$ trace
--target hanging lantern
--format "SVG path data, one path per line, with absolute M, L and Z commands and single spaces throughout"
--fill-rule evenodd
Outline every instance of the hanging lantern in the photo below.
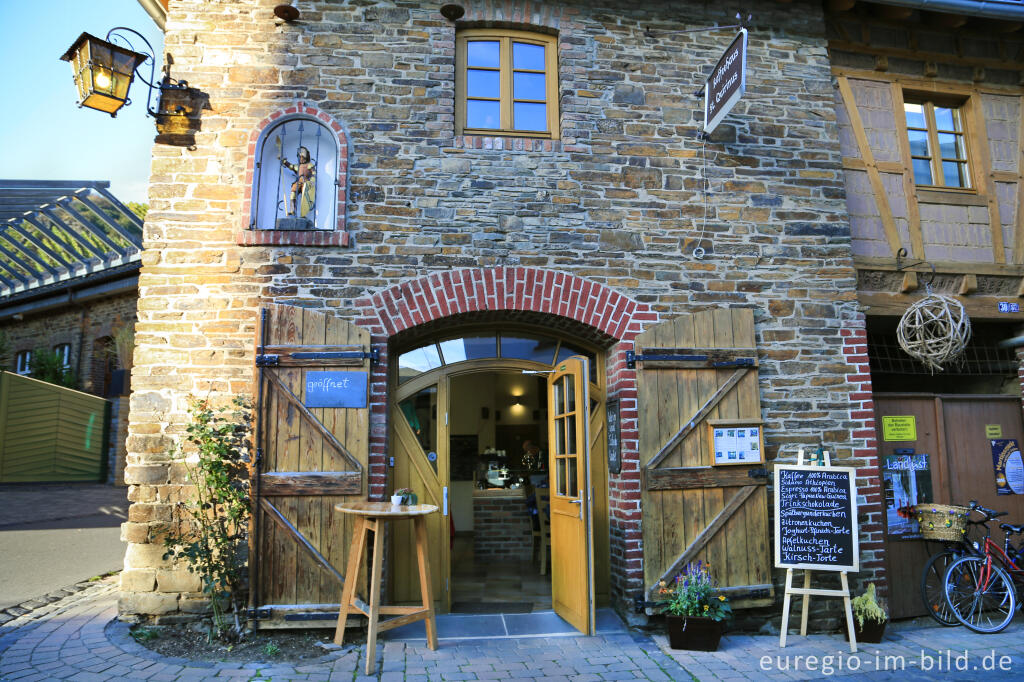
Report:
M 79 106 L 91 108 L 116 116 L 118 110 L 128 102 L 128 92 L 134 77 L 135 70 L 148 56 L 98 38 L 84 31 L 60 59 L 71 63 L 79 98 Z

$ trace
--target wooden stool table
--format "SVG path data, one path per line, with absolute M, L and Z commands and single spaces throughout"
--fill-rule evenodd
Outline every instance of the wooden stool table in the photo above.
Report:
M 393 505 L 387 502 L 360 502 L 337 503 L 335 511 L 356 516 L 334 642 L 339 645 L 343 643 L 346 622 L 349 613 L 362 613 L 369 618 L 366 661 L 366 675 L 374 674 L 377 633 L 424 619 L 429 649 L 437 650 L 437 639 L 426 531 L 426 516 L 439 510 L 433 505 Z M 412 518 L 415 528 L 416 545 L 422 601 L 422 606 L 388 606 L 380 604 L 380 594 L 383 553 L 382 522 Z M 368 604 L 355 595 L 367 534 L 371 529 L 374 533 L 371 578 Z M 381 614 L 398 616 L 382 622 L 378 621 Z

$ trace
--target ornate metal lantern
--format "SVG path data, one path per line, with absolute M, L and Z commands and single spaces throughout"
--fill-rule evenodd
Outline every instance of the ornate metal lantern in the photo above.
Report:
M 75 82 L 79 96 L 79 105 L 105 112 L 115 117 L 119 109 L 129 102 L 128 93 L 137 67 L 150 57 L 83 32 L 60 59 L 71 63 Z

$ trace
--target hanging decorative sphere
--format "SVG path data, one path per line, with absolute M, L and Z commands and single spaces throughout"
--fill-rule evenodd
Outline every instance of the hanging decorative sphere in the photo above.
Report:
M 962 304 L 954 298 L 937 294 L 930 294 L 912 305 L 901 318 L 897 330 L 897 338 L 902 349 L 909 355 L 920 361 L 932 371 L 940 371 L 961 356 L 971 337 L 971 327 L 969 318 Z

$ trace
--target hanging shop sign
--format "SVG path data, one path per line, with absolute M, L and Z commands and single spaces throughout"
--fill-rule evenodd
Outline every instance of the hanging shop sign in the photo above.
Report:
M 368 371 L 310 371 L 306 373 L 304 406 L 312 408 L 365 408 L 367 404 Z
M 704 133 L 710 134 L 739 100 L 745 91 L 746 79 L 747 29 L 741 28 L 739 33 L 717 63 L 704 87 Z
M 994 439 L 990 441 L 995 475 L 996 491 L 998 495 L 1024 494 L 1024 464 L 1019 445 L 1016 439 Z
M 775 466 L 776 485 L 774 490 L 775 514 L 775 567 L 838 571 L 858 571 L 859 561 L 855 477 L 855 468 L 845 467 L 794 465 Z
M 897 449 L 896 454 L 883 457 L 883 477 L 885 489 L 887 532 L 890 539 L 908 540 L 921 538 L 915 505 L 934 502 L 932 491 L 930 464 L 930 456 L 925 453 L 915 453 L 913 449 Z
M 882 416 L 883 436 L 883 441 L 916 441 L 916 418 L 912 415 L 908 416 Z

